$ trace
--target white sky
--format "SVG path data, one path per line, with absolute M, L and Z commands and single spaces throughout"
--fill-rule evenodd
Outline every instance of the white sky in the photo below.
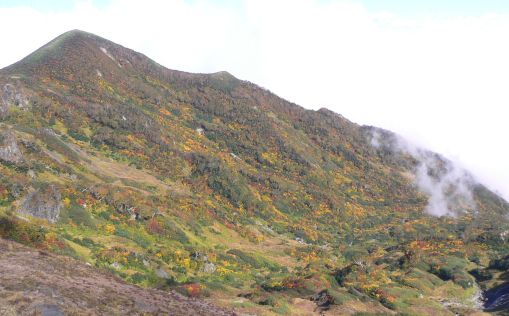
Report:
M 65 31 L 80 29 L 102 36 L 143 53 L 169 68 L 195 72 L 211 72 L 226 70 L 239 78 L 254 82 L 289 100 L 308 108 L 327 107 L 360 124 L 374 125 L 395 131 L 417 143 L 444 154 L 471 170 L 480 180 L 509 199 L 509 152 L 505 138 L 509 133 L 508 115 L 509 99 L 509 15 L 503 12 L 481 12 L 434 14 L 429 12 L 408 14 L 379 8 L 372 10 L 359 2 L 312 0 L 244 0 L 223 3 L 217 2 L 173 0 L 114 0 L 98 5 L 85 0 L 65 10 L 53 11 L 22 6 L 0 7 L 0 28 L 2 32 L 2 46 L 0 50 L 0 68 L 13 63 Z

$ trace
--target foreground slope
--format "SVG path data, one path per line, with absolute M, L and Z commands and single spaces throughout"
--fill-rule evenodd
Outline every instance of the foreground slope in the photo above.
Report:
M 73 259 L 31 249 L 12 242 L 0 239 L 0 314 L 5 316 L 14 315 L 144 315 L 152 314 L 177 315 L 233 315 L 233 313 L 222 310 L 202 301 L 190 299 L 174 292 L 143 289 L 133 285 L 129 285 L 108 273 L 100 272 L 88 266 Z
M 142 55 L 89 33 L 74 31 L 65 33 L 21 61 L 0 71 L 0 178 L 1 236 L 72 256 L 110 270 L 129 282 L 150 287 L 173 288 L 189 296 L 212 297 L 216 302 L 245 312 L 287 314 L 307 313 L 297 306 L 325 288 L 335 301 L 330 313 L 352 313 L 359 312 L 441 314 L 465 313 L 479 309 L 477 282 L 506 254 L 509 204 L 467 174 L 458 176 L 452 163 L 436 154 L 402 145 L 395 134 L 375 128 L 359 126 L 328 110 L 310 111 L 288 102 L 251 83 L 239 80 L 227 73 L 193 74 L 166 69 Z M 424 178 L 431 187 L 421 186 Z

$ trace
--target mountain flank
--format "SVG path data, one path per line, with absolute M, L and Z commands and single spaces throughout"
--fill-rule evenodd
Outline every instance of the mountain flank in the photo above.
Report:
M 202 301 L 176 299 L 175 292 L 194 299 L 207 300 L 240 314 L 274 315 L 347 314 L 473 315 L 483 310 L 482 291 L 506 282 L 509 222 L 509 204 L 452 162 L 438 154 L 417 147 L 393 133 L 379 128 L 359 125 L 328 109 L 306 110 L 250 82 L 239 80 L 229 73 L 195 74 L 167 69 L 143 55 L 92 34 L 77 30 L 65 33 L 17 63 L 0 70 L 0 236 L 37 249 L 3 253 L 2 269 L 30 276 L 38 294 L 24 305 L 5 300 L 14 311 L 46 304 L 66 313 L 65 307 L 88 302 L 98 298 L 83 292 L 88 287 L 77 287 L 76 297 L 62 297 L 69 304 L 57 305 L 47 290 L 65 285 L 41 282 L 37 272 L 48 259 L 57 265 L 70 260 L 53 254 L 68 256 L 91 265 L 76 268 L 91 277 L 89 288 L 117 288 L 128 293 L 122 300 L 139 309 L 131 298 L 139 295 L 150 308 L 157 305 L 158 311 L 144 311 L 152 315 L 173 307 L 185 316 L 187 304 L 205 306 Z M 10 258 L 20 261 L 26 252 L 30 265 L 24 270 L 9 263 Z M 119 308 L 114 298 L 104 301 L 102 308 Z M 224 313 L 210 306 L 209 313 Z

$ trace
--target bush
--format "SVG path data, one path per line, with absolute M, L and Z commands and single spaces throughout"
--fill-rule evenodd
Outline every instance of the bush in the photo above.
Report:
M 151 243 L 147 238 L 143 237 L 140 233 L 132 232 L 122 227 L 116 227 L 115 231 L 115 235 L 129 239 L 133 241 L 140 246 L 144 248 L 147 248 Z
M 163 223 L 163 227 L 165 236 L 182 244 L 189 244 L 189 240 L 187 236 L 184 231 L 179 228 L 175 222 L 169 219 L 165 219 Z
M 440 278 L 445 281 L 451 280 L 455 283 L 465 288 L 471 287 L 474 283 L 472 279 L 465 270 L 466 265 L 466 261 L 460 258 L 456 257 L 447 257 L 445 262 L 442 264 L 432 264 L 429 272 L 433 273 Z
M 91 140 L 85 135 L 83 135 L 72 130 L 69 130 L 68 132 L 69 136 L 70 136 L 75 139 L 84 142 L 88 142 Z
M 231 249 L 227 251 L 227 254 L 233 255 L 239 259 L 246 264 L 256 269 L 264 268 L 268 268 L 271 271 L 280 271 L 281 269 L 279 266 L 264 259 L 250 254 L 248 254 L 240 250 L 236 249 Z
M 70 236 L 61 236 L 67 239 L 71 240 L 76 243 L 87 248 L 95 250 L 101 249 L 103 247 L 99 244 L 98 244 L 91 239 L 86 237 L 82 238 L 73 238 Z
M 81 225 L 93 228 L 95 228 L 95 225 L 93 220 L 90 215 L 84 208 L 79 205 L 72 203 L 71 206 L 66 210 L 68 218 L 78 225 Z
M 509 256 L 507 256 L 507 257 L 499 259 L 495 259 L 491 261 L 490 260 L 489 268 L 494 269 L 501 271 L 505 271 L 509 269 Z
M 493 278 L 493 274 L 489 271 L 484 269 L 475 268 L 477 269 L 470 270 L 469 273 L 473 276 L 474 276 L 477 281 L 480 282 L 490 280 Z
M 13 240 L 25 244 L 35 246 L 40 246 L 45 240 L 46 232 L 44 228 L 31 225 L 29 223 L 20 221 L 9 217 L 0 217 L 0 237 L 7 239 Z

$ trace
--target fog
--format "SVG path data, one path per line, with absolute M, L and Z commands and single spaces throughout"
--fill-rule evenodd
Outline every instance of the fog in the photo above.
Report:
M 428 196 L 428 202 L 425 211 L 431 215 L 438 216 L 450 216 L 455 217 L 463 213 L 476 211 L 476 204 L 473 197 L 473 188 L 477 181 L 469 172 L 456 163 L 428 150 L 419 147 L 407 140 L 395 134 L 382 135 L 378 129 L 373 129 L 371 135 L 371 144 L 374 148 L 379 149 L 388 150 L 392 155 L 400 157 L 411 156 L 417 163 L 416 167 L 412 168 L 414 183 L 420 191 Z

